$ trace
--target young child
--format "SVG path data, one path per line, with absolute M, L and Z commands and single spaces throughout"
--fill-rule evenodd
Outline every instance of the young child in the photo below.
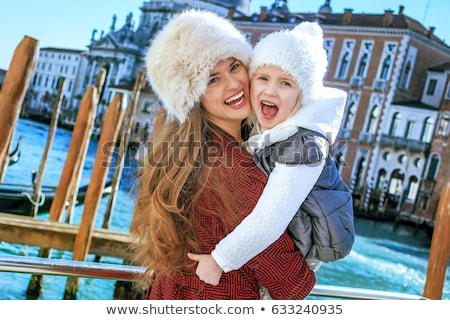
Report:
M 316 271 L 322 262 L 331 262 L 342 258 L 349 254 L 354 241 L 353 207 L 350 191 L 338 172 L 333 159 L 328 153 L 329 146 L 333 144 L 340 127 L 347 95 L 344 91 L 323 86 L 323 79 L 327 65 L 327 59 L 323 44 L 323 31 L 317 23 L 303 22 L 290 31 L 278 31 L 267 36 L 255 46 L 249 70 L 251 81 L 250 95 L 253 112 L 257 119 L 253 131 L 254 135 L 249 138 L 248 145 L 254 156 L 254 161 L 270 178 L 254 210 L 230 233 L 217 244 L 211 255 L 188 255 L 191 259 L 198 261 L 197 274 L 201 280 L 211 284 L 218 284 L 223 271 L 228 272 L 240 267 L 278 238 L 286 228 L 312 270 Z

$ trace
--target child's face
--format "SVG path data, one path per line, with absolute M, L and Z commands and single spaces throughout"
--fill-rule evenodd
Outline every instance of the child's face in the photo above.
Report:
M 300 91 L 294 79 L 282 71 L 279 67 L 273 66 L 262 66 L 256 71 L 251 80 L 250 93 L 251 105 L 259 123 L 263 128 L 270 129 L 287 119 L 291 114 L 296 105 L 300 95 Z

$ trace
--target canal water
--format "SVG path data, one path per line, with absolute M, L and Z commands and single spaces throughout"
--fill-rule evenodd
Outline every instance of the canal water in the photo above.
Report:
M 429 253 L 430 240 L 423 231 L 400 225 L 394 230 L 393 224 L 368 220 L 355 219 L 356 235 L 354 246 L 350 255 L 339 261 L 322 265 L 316 274 L 318 284 L 391 291 L 418 295 L 422 295 L 425 283 Z M 49 126 L 30 120 L 20 119 L 13 138 L 13 147 L 22 134 L 22 156 L 18 163 L 7 168 L 4 183 L 31 184 L 31 169 L 38 170 L 48 135 Z M 121 231 L 128 231 L 134 204 L 132 187 L 135 182 L 133 177 L 137 164 L 131 160 L 126 162 L 121 182 L 119 193 L 113 213 L 110 228 Z M 43 185 L 56 185 L 61 174 L 70 142 L 72 132 L 58 127 L 55 135 L 44 174 Z M 0 272 L 0 300 L 26 300 L 26 290 L 31 276 L 27 274 Z M 81 300 L 105 300 L 113 299 L 115 281 L 81 278 L 77 298 Z M 45 276 L 42 299 L 49 300 L 58 300 L 62 298 L 66 282 L 66 276 Z M 39 249 L 35 247 L 0 242 L 0 253 L 36 257 Z M 97 141 L 91 141 L 82 176 L 81 184 L 88 184 L 90 177 L 90 173 L 97 150 Z M 442 299 L 450 301 L 450 267 L 448 267 L 443 292 Z M 103 215 L 106 210 L 107 197 L 101 203 L 96 219 L 96 227 L 100 227 L 103 222 Z M 52 257 L 58 258 L 71 259 L 71 252 L 62 252 L 54 249 Z M 78 225 L 83 210 L 83 206 L 76 206 L 73 223 Z M 102 262 L 121 263 L 117 258 L 103 258 Z M 48 214 L 39 215 L 39 219 L 48 219 Z M 94 257 L 89 255 L 88 260 L 92 261 Z

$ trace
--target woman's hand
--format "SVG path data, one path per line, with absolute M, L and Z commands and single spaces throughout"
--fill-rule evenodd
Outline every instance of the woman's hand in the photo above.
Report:
M 211 255 L 207 255 L 203 254 L 199 255 L 198 254 L 188 253 L 188 258 L 194 261 L 198 261 L 198 265 L 196 271 L 197 276 L 203 281 L 209 284 L 214 285 L 218 285 L 223 271 L 221 267 L 219 266 Z

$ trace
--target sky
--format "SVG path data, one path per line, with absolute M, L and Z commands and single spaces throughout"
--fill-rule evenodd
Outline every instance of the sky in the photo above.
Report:
M 0 69 L 8 69 L 16 48 L 26 35 L 39 41 L 39 47 L 53 47 L 86 50 L 91 38 L 93 29 L 98 29 L 97 38 L 103 29 L 106 33 L 111 25 L 113 14 L 117 15 L 116 29 L 122 27 L 125 22 L 126 17 L 131 11 L 137 27 L 140 15 L 140 7 L 145 0 L 15 0 L 11 1 L 0 0 Z M 436 35 L 450 45 L 450 28 L 447 21 L 450 10 L 450 0 L 331 0 L 332 13 L 341 13 L 347 8 L 353 9 L 353 13 L 370 13 L 383 14 L 384 10 L 391 9 L 396 14 L 400 5 L 405 7 L 404 14 L 418 21 L 426 27 L 434 26 Z M 288 0 L 288 6 L 291 12 L 316 12 L 326 0 Z M 259 12 L 262 5 L 270 7 L 274 0 L 251 0 L 250 13 Z

